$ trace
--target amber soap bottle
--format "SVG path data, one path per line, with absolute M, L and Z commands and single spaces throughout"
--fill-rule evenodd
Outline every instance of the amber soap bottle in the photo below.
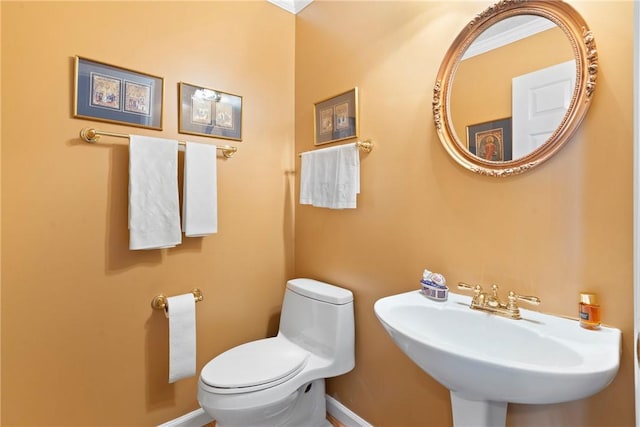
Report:
M 601 322 L 601 309 L 597 299 L 597 295 L 593 293 L 581 293 L 580 295 L 579 310 L 580 326 L 587 329 L 599 329 Z

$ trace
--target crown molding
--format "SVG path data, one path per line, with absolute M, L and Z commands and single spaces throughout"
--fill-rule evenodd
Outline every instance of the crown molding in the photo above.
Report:
M 499 22 L 495 24 L 488 30 L 472 43 L 463 56 L 463 60 L 489 51 L 523 39 L 532 35 L 555 27 L 555 23 L 545 18 L 526 15 L 508 18 L 517 24 L 503 27 L 502 24 L 507 24 L 508 20 Z

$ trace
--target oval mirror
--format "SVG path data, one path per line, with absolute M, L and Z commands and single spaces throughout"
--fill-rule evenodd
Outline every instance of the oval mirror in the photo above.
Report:
M 565 144 L 578 127 L 587 112 L 595 87 L 597 72 L 597 51 L 593 35 L 580 15 L 569 5 L 561 1 L 519 0 L 502 0 L 478 15 L 459 34 L 447 52 L 439 71 L 434 89 L 433 106 L 434 121 L 441 141 L 448 153 L 461 165 L 476 173 L 493 176 L 505 176 L 522 173 L 546 161 Z

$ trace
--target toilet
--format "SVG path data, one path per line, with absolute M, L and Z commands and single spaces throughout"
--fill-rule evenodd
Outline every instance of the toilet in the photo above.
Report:
M 280 319 L 280 326 L 277 336 L 243 344 L 226 351 L 209 361 L 202 370 L 198 383 L 198 400 L 201 406 L 216 422 L 216 427 L 325 427 L 330 425 L 326 418 L 325 391 L 325 379 L 347 373 L 354 368 L 354 324 L 353 295 L 351 291 L 312 279 L 298 278 L 287 282 Z

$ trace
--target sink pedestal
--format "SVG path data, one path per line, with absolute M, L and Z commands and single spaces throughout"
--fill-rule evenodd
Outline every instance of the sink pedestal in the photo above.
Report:
M 453 418 L 453 427 L 504 427 L 506 423 L 506 418 L 507 402 L 481 401 L 465 399 L 456 393 L 452 391 L 450 392 Z

